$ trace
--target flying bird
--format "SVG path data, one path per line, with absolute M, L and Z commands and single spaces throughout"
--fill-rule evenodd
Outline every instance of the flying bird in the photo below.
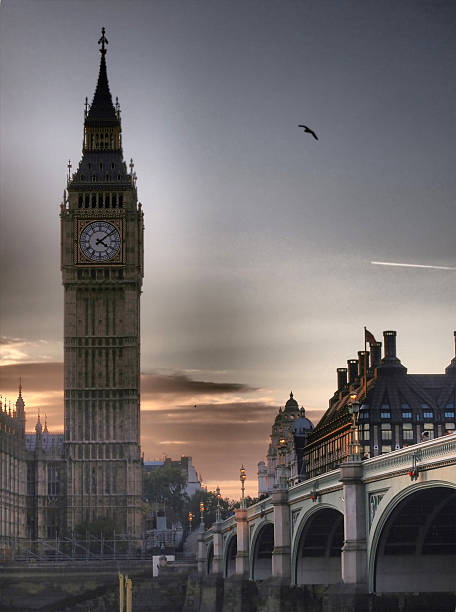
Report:
M 303 128 L 305 133 L 309 133 L 310 134 L 317 140 L 318 140 L 318 138 L 315 132 L 307 126 L 305 125 L 301 125 L 301 124 L 297 127 Z

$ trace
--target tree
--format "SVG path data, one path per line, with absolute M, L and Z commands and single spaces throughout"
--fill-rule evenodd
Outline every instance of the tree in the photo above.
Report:
M 180 467 L 165 463 L 164 465 L 143 473 L 143 500 L 151 504 L 165 509 L 166 515 L 170 522 L 181 520 L 182 508 L 188 498 L 184 491 L 186 484 L 186 479 L 185 475 Z

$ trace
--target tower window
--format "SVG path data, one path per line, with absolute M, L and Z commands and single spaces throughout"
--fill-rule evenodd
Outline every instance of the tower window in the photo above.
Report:
M 121 176 L 119 173 L 117 176 L 117 180 L 120 181 L 121 180 Z
M 117 205 L 117 198 L 116 194 L 113 194 L 112 197 L 112 206 L 114 209 Z
M 119 196 L 119 207 L 122 208 L 123 206 L 123 196 L 121 193 Z
M 89 194 L 85 194 L 84 202 L 85 204 L 85 208 L 88 208 L 89 206 Z
M 109 182 L 110 180 L 110 176 L 107 172 L 106 177 L 106 182 Z
M 91 202 L 92 208 L 95 208 L 96 206 L 96 194 L 92 194 L 91 198 Z
M 97 178 L 95 174 L 93 174 L 92 177 L 92 182 L 96 182 Z
M 110 206 L 110 195 L 108 192 L 105 196 L 105 205 L 108 209 Z
M 111 168 L 114 169 L 115 168 L 115 164 L 113 161 L 111 164 Z
M 103 164 L 101 161 L 99 165 L 101 171 L 102 169 L 103 171 Z
M 82 208 L 83 202 L 83 198 L 82 194 L 79 194 L 78 199 L 78 207 L 81 208 Z
M 81 174 L 80 177 L 81 181 L 84 181 L 85 179 L 85 178 L 84 174 Z
M 90 171 L 91 167 L 91 163 L 88 163 L 88 168 Z

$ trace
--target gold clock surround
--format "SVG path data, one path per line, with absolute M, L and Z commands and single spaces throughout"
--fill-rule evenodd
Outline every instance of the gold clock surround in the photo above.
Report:
M 82 265 L 92 265 L 101 266 L 124 265 L 124 219 L 122 218 L 112 216 L 108 217 L 104 216 L 92 215 L 91 216 L 83 219 L 79 218 L 75 220 L 76 227 L 75 230 L 76 239 L 75 243 L 74 256 L 75 263 Z M 110 259 L 103 261 L 95 261 L 86 256 L 82 250 L 80 243 L 81 234 L 87 226 L 97 221 L 104 221 L 109 223 L 117 229 L 120 237 L 120 247 L 116 254 Z

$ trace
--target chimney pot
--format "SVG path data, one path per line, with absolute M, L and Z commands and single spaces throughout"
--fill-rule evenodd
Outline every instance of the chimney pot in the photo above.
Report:
M 366 371 L 369 365 L 369 351 L 358 351 L 359 373 L 359 378 L 363 378 Z
M 396 331 L 383 331 L 384 341 L 384 359 L 396 359 Z
M 337 389 L 340 390 L 347 385 L 347 368 L 337 368 Z
M 377 367 L 380 363 L 381 359 L 381 354 L 382 344 L 381 342 L 377 342 L 374 344 L 370 345 L 371 351 L 371 362 L 370 367 L 373 369 Z
M 358 376 L 358 360 L 356 359 L 349 359 L 348 361 L 347 359 L 348 371 L 348 380 L 349 384 L 351 384 L 355 381 Z

